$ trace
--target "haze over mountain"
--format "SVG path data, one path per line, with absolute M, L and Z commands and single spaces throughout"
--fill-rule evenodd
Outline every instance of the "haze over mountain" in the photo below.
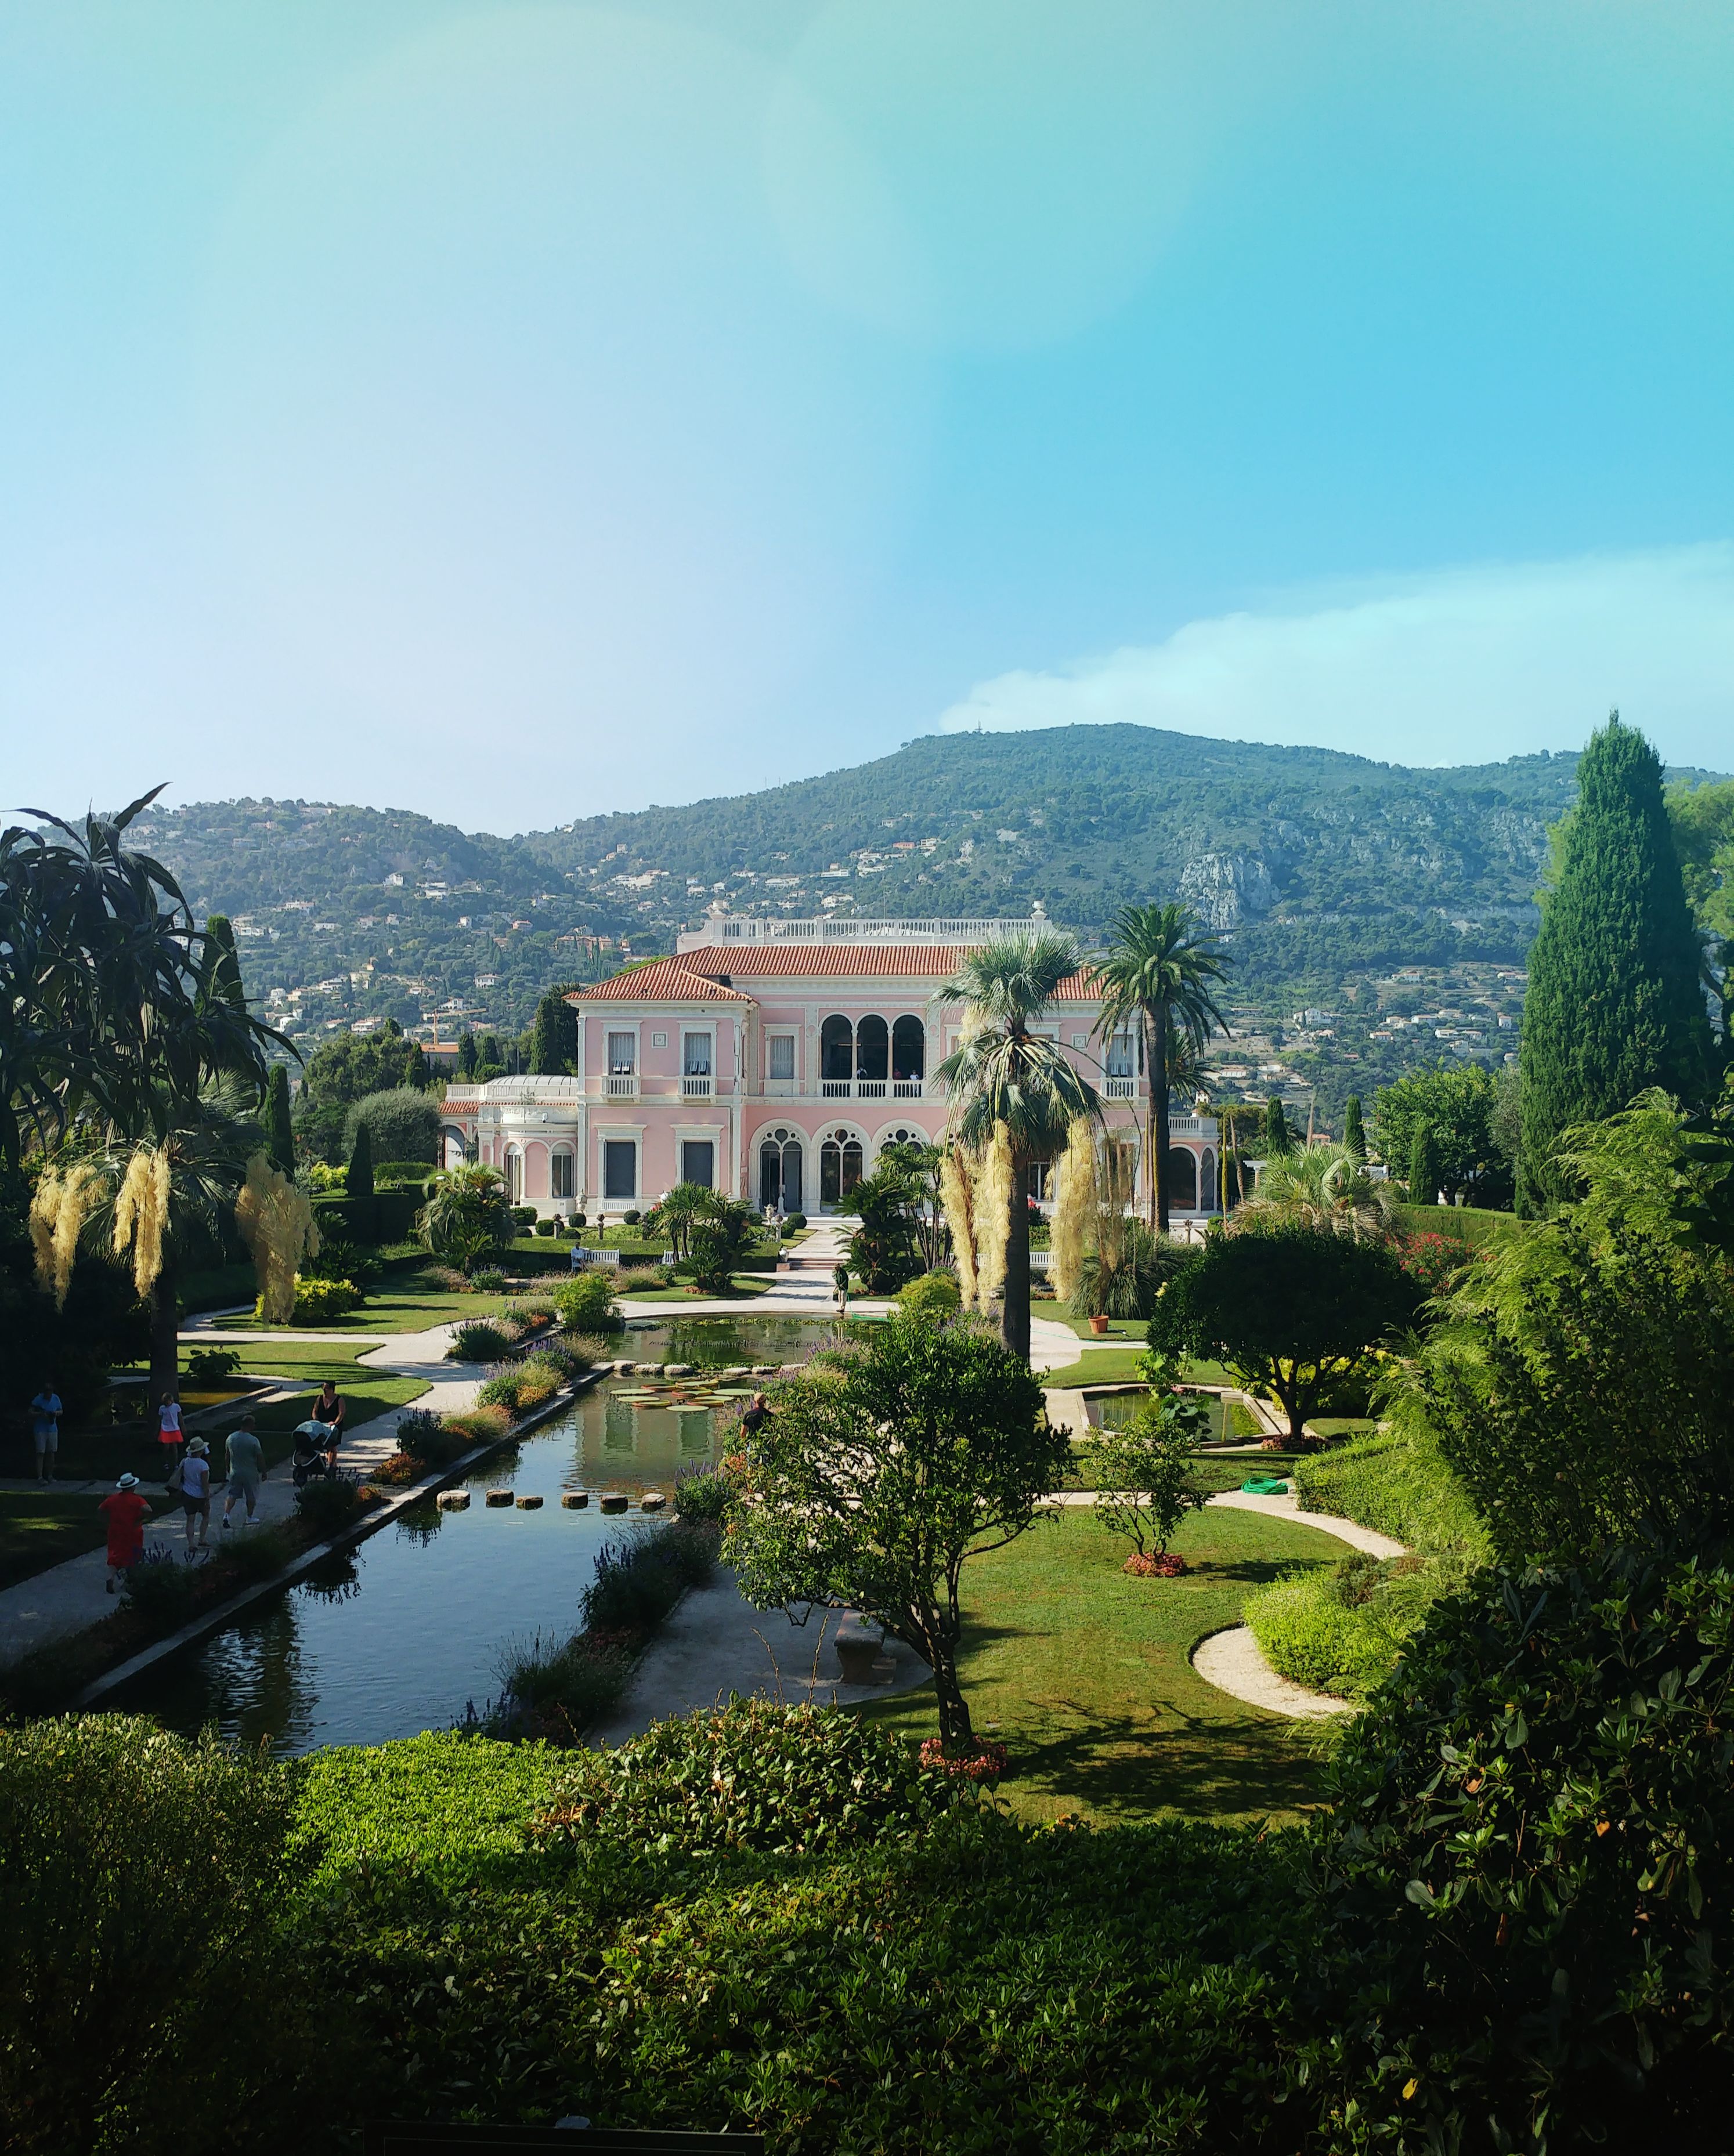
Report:
M 517 1026 L 548 981 L 596 974 L 621 957 L 666 948 L 713 903 L 759 914 L 1027 915 L 1036 901 L 1088 940 L 1125 899 L 1181 895 L 1207 916 L 1234 953 L 1237 993 L 1259 1005 L 1329 993 L 1353 970 L 1520 957 L 1532 932 L 1548 829 L 1573 798 L 1576 757 L 1546 755 L 1470 768 L 1411 769 L 1328 751 L 1232 743 L 1112 726 L 924 738 L 873 762 L 730 798 L 586 819 L 512 838 L 471 834 L 409 814 L 332 804 L 244 800 L 147 811 L 140 834 L 179 874 L 196 908 L 237 918 L 250 985 L 313 1031 L 336 1021 L 391 1015 L 407 1024 L 452 1002 L 499 1026 Z

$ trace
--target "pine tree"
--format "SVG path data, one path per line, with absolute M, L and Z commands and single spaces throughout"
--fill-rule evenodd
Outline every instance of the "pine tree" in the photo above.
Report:
M 260 1121 L 265 1134 L 267 1156 L 272 1166 L 291 1178 L 295 1173 L 295 1154 L 288 1070 L 286 1065 L 279 1062 L 271 1066 Z
M 566 1002 L 564 990 L 553 988 L 542 997 L 537 1007 L 528 1043 L 527 1069 L 533 1075 L 565 1075 L 575 1061 L 577 1050 L 576 1014 Z
M 1438 1150 L 1431 1125 L 1424 1122 L 1417 1124 L 1412 1141 L 1407 1183 L 1409 1202 L 1413 1204 L 1434 1205 L 1438 1201 L 1440 1173 Z
M 358 1120 L 346 1182 L 347 1194 L 351 1200 L 371 1200 L 374 1194 L 371 1132 L 366 1120 Z
M 1350 1096 L 1346 1102 L 1344 1128 L 1344 1146 L 1357 1158 L 1364 1162 L 1366 1157 L 1366 1147 L 1361 1103 L 1360 1096 Z
M 1579 801 L 1563 833 L 1559 874 L 1532 950 L 1521 1042 L 1522 1141 L 1518 1199 L 1520 1209 L 1535 1214 L 1566 1194 L 1553 1155 L 1566 1129 L 1622 1111 L 1643 1089 L 1658 1085 L 1689 1103 L 1698 1102 L 1709 1086 L 1712 1048 L 1699 972 L 1701 955 L 1664 802 L 1660 760 L 1639 732 L 1620 722 L 1617 711 L 1590 742 L 1579 764 Z
M 1263 1143 L 1267 1156 L 1278 1158 L 1293 1151 L 1293 1137 L 1288 1123 L 1283 1102 L 1279 1096 L 1272 1096 L 1268 1101 L 1264 1122 Z

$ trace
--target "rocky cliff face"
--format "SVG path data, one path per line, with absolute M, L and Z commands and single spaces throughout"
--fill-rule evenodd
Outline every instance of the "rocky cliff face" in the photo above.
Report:
M 1179 892 L 1219 934 L 1232 931 L 1250 917 L 1259 917 L 1269 911 L 1276 895 L 1273 877 L 1264 860 L 1244 855 L 1208 852 L 1193 857 L 1182 870 Z

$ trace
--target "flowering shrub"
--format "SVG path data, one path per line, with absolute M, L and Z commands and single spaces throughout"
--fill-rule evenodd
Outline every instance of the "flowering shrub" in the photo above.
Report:
M 1458 1276 L 1476 1255 L 1469 1246 L 1452 1238 L 1430 1230 L 1413 1233 L 1403 1238 L 1398 1250 L 1402 1270 L 1423 1286 L 1429 1296 L 1438 1296 L 1450 1291 Z
M 1186 1570 L 1185 1561 L 1176 1553 L 1167 1552 L 1149 1553 L 1135 1552 L 1125 1560 L 1121 1570 L 1132 1576 L 1141 1578 L 1172 1578 L 1181 1576 Z
M 924 1740 L 920 1749 L 920 1764 L 924 1769 L 942 1774 L 958 1782 L 965 1781 L 978 1784 L 997 1781 L 1005 1774 L 1008 1758 L 1006 1745 L 995 1742 L 982 1743 L 973 1754 L 948 1758 L 941 1738 L 935 1737 Z
M 502 1438 L 511 1428 L 512 1416 L 503 1407 L 481 1405 L 445 1418 L 444 1429 L 464 1441 L 460 1450 Z
M 296 1275 L 294 1304 L 290 1321 L 292 1325 L 312 1327 L 327 1323 L 362 1306 L 364 1298 L 351 1281 L 306 1277 Z M 263 1296 L 255 1301 L 255 1321 L 266 1322 Z
M 416 1481 L 422 1471 L 422 1463 L 408 1451 L 401 1450 L 371 1471 L 373 1482 L 394 1486 L 404 1486 Z

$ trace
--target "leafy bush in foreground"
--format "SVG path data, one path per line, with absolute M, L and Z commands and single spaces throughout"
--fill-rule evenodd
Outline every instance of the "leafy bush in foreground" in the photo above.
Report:
M 178 2156 L 269 2145 L 275 2100 L 290 2091 L 293 2061 L 306 2035 L 296 1989 L 280 1966 L 276 1922 L 286 1890 L 282 1853 L 293 1810 L 290 1778 L 252 1754 L 182 1741 L 137 1718 L 102 1716 L 35 1723 L 0 1735 L 0 2138 L 12 2152 L 172 2151 Z
M 1409 2118 L 1427 2147 L 1506 2151 L 1600 2146 L 1703 2150 L 1723 2145 L 1734 2014 L 1726 1948 L 1734 1917 L 1734 1573 L 1690 1562 L 1616 1554 L 1591 1570 L 1490 1573 L 1436 1608 L 1373 1709 L 1347 1733 L 1335 1771 L 1336 1814 L 1317 1830 L 1317 1907 L 1331 1957 L 1320 2021 L 1341 2030 L 1325 2071 L 1357 2088 L 1367 2121 Z
M 802 1852 L 922 1830 L 955 1799 L 954 1785 L 945 1777 L 920 1765 L 909 1743 L 848 1712 L 805 1704 L 792 1708 L 767 1699 L 733 1697 L 723 1709 L 665 1720 L 612 1752 L 588 1755 L 535 1829 L 540 1835 L 596 1832 L 638 1845 L 677 1845 L 687 1851 L 731 1848 Z
M 472 1363 L 491 1363 L 499 1360 L 513 1343 L 504 1327 L 491 1320 L 471 1320 L 461 1322 L 452 1330 L 445 1359 Z

